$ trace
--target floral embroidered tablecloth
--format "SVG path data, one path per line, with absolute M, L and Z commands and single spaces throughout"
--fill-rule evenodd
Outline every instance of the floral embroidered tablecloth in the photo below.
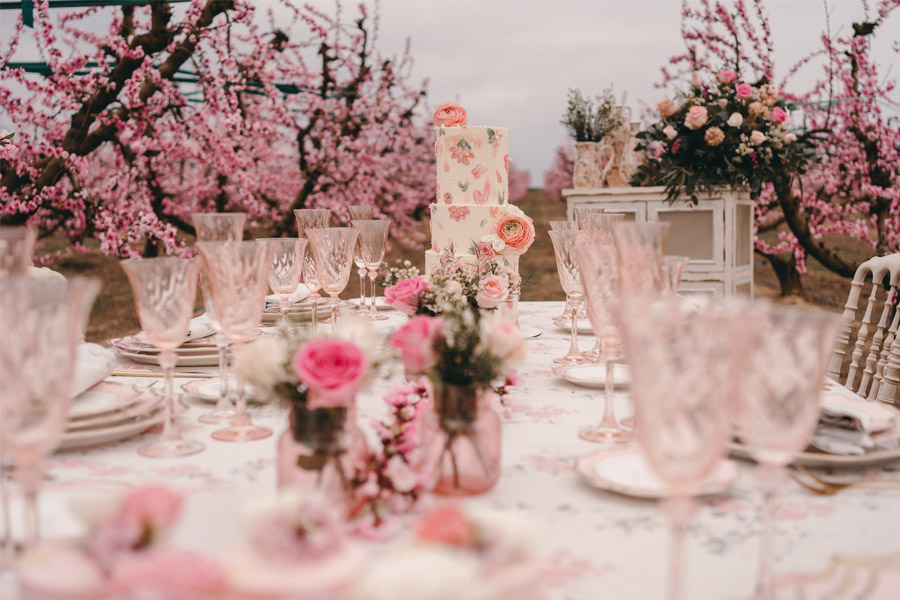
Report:
M 566 353 L 569 332 L 554 326 L 551 319 L 562 311 L 562 303 L 522 302 L 519 306 L 519 323 L 540 329 L 542 335 L 528 341 L 528 359 L 518 370 L 525 384 L 514 392 L 503 437 L 503 473 L 497 486 L 485 496 L 470 501 L 524 514 L 533 526 L 535 550 L 540 562 L 541 595 L 549 600 L 644 599 L 664 597 L 668 542 L 668 526 L 656 502 L 629 498 L 593 489 L 572 470 L 573 458 L 597 451 L 597 446 L 579 439 L 576 431 L 585 424 L 600 421 L 601 392 L 575 386 L 551 374 L 552 359 Z M 186 510 L 172 540 L 178 546 L 216 555 L 243 535 L 240 507 L 255 496 L 275 490 L 275 442 L 286 425 L 285 409 L 272 405 L 250 408 L 256 422 L 275 428 L 276 436 L 250 443 L 223 443 L 208 437 L 213 428 L 199 424 L 195 418 L 211 406 L 195 399 L 186 399 L 191 409 L 179 419 L 185 436 L 206 442 L 206 451 L 183 459 L 149 460 L 136 454 L 141 437 L 97 448 L 60 453 L 45 462 L 49 478 L 43 506 L 46 530 L 66 529 L 59 498 L 69 486 L 164 483 L 190 495 Z M 784 598 L 804 597 L 799 590 L 812 589 L 810 578 L 825 572 L 834 559 L 873 565 L 897 578 L 900 549 L 900 488 L 847 490 L 831 497 L 816 496 L 790 481 L 778 508 L 777 567 Z M 687 539 L 686 598 L 718 600 L 750 597 L 755 579 L 760 526 L 751 464 L 741 463 L 739 480 L 724 495 L 701 499 Z M 378 416 L 387 382 L 378 382 L 359 397 L 363 420 Z M 874 469 L 874 477 L 900 480 L 900 462 Z M 377 326 L 395 329 L 406 318 L 394 312 Z M 630 411 L 627 393 L 618 393 L 617 407 L 623 415 Z M 595 339 L 585 335 L 580 343 L 585 351 Z

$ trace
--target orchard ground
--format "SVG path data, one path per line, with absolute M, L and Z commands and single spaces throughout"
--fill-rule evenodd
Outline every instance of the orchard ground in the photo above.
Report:
M 103 284 L 92 313 L 86 337 L 90 341 L 103 343 L 110 338 L 136 332 L 139 328 L 130 287 L 117 258 L 105 256 L 100 251 L 97 243 L 91 242 L 87 254 L 75 254 L 49 266 L 67 276 L 82 275 L 99 277 Z M 520 271 L 528 280 L 522 291 L 522 300 L 541 300 L 562 301 L 564 297 L 557 275 L 552 245 L 546 232 L 549 228 L 548 220 L 565 220 L 565 204 L 553 199 L 542 190 L 533 188 L 518 204 L 535 222 L 536 240 L 531 249 L 521 258 Z M 849 280 L 829 272 L 812 261 L 803 279 L 803 284 L 808 295 L 806 299 L 793 298 L 781 299 L 774 273 L 761 257 L 757 257 L 755 272 L 755 293 L 757 297 L 773 298 L 777 301 L 818 307 L 833 312 L 840 312 L 849 290 Z M 424 262 L 424 251 L 411 250 L 394 243 L 386 259 L 392 264 L 398 259 L 407 259 L 421 269 Z M 48 238 L 40 252 L 50 253 L 64 248 L 65 240 L 61 238 Z M 358 298 L 359 288 L 355 268 L 343 298 Z M 868 256 L 865 246 L 856 246 L 845 250 L 852 252 L 852 259 L 861 260 Z M 202 302 L 198 295 L 197 311 L 202 313 Z M 428 225 L 422 224 L 423 231 L 427 231 Z

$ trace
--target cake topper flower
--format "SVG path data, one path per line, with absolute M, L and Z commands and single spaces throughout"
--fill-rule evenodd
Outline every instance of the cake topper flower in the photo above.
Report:
M 465 109 L 458 105 L 453 103 L 447 103 L 438 107 L 434 114 L 433 119 L 434 125 L 447 127 L 458 126 L 465 126 L 467 123 L 467 115 Z

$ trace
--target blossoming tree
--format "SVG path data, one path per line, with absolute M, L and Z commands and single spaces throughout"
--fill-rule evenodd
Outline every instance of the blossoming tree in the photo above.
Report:
M 900 122 L 889 114 L 899 106 L 892 96 L 897 82 L 885 76 L 871 55 L 871 38 L 900 4 L 900 0 L 881 0 L 873 11 L 865 1 L 861 4 L 865 18 L 844 32 L 822 34 L 822 47 L 788 70 L 778 86 L 785 99 L 796 104 L 795 121 L 805 124 L 796 134 L 802 142 L 811 144 L 818 154 L 805 176 L 780 180 L 764 189 L 756 203 L 757 231 L 778 231 L 778 244 L 757 239 L 756 250 L 769 261 L 778 276 L 783 294 L 802 293 L 801 273 L 805 268 L 805 258 L 810 255 L 831 271 L 852 277 L 857 264 L 837 245 L 831 245 L 832 236 L 845 236 L 866 242 L 880 255 L 900 249 Z M 682 32 L 687 51 L 671 58 L 663 73 L 663 86 L 670 86 L 680 79 L 720 69 L 734 70 L 740 79 L 755 88 L 773 84 L 775 75 L 769 19 L 762 0 L 701 1 L 695 6 L 686 3 L 683 10 Z M 822 75 L 812 87 L 804 91 L 787 91 L 799 70 L 817 67 L 822 67 Z
M 385 58 L 376 51 L 377 23 L 360 5 L 358 18 L 348 26 L 341 17 L 340 4 L 334 18 L 310 6 L 299 7 L 286 0 L 264 12 L 251 0 L 193 0 L 177 15 L 168 1 L 150 2 L 149 6 L 95 7 L 52 15 L 47 0 L 35 1 L 33 36 L 45 62 L 37 66 L 13 63 L 28 31 L 19 18 L 13 37 L 0 43 L 0 106 L 14 126 L 16 152 L 5 151 L 0 164 L 0 212 L 4 222 L 36 226 L 43 235 L 64 231 L 77 249 L 89 237 L 99 238 L 103 252 L 124 256 L 182 251 L 178 232 L 193 233 L 189 215 L 204 211 L 245 211 L 278 236 L 294 230 L 293 208 L 330 207 L 344 221 L 348 204 L 371 204 L 383 216 L 394 220 L 394 237 L 407 244 L 418 244 L 423 237 L 414 224 L 434 193 L 430 129 L 415 118 L 424 90 L 409 83 L 410 54 Z M 107 14 L 108 30 L 98 34 L 83 25 L 84 20 Z
M 573 145 L 569 144 L 558 147 L 552 163 L 549 169 L 544 172 L 544 191 L 552 197 L 558 200 L 562 200 L 562 190 L 573 187 L 573 179 L 575 156 L 575 149 Z

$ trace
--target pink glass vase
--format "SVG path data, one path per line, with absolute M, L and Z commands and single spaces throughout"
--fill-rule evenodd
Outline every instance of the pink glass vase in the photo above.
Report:
M 309 410 L 303 402 L 294 402 L 291 409 L 288 429 L 279 437 L 277 448 L 277 481 L 279 489 L 291 487 L 313 488 L 350 510 L 352 493 L 357 477 L 364 472 L 367 453 L 366 439 L 356 423 L 354 402 L 350 402 L 346 407 Z
M 498 480 L 501 468 L 501 420 L 499 414 L 489 405 L 491 391 L 472 387 L 443 384 L 435 386 L 435 401 L 432 409 L 425 417 L 422 430 L 423 442 L 434 485 L 432 492 L 440 495 L 455 497 L 479 495 L 490 490 Z

